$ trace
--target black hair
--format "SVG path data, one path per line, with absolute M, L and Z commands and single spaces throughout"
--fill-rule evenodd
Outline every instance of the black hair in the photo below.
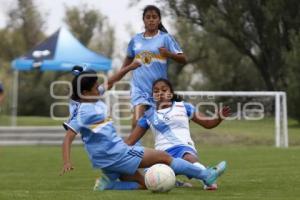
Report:
M 182 96 L 175 93 L 174 92 L 173 86 L 172 85 L 170 81 L 166 79 L 162 78 L 160 78 L 156 80 L 153 83 L 152 88 L 152 92 L 153 90 L 155 85 L 159 82 L 163 82 L 169 87 L 171 92 L 173 95 L 172 99 L 171 100 L 172 102 L 176 101 L 177 102 L 183 101 L 183 97 Z
M 161 18 L 161 12 L 159 8 L 153 5 L 148 5 L 144 8 L 143 13 L 143 20 L 146 14 L 146 12 L 151 11 L 155 11 L 158 15 L 160 20 Z M 162 23 L 160 23 L 158 27 L 159 30 L 164 32 L 167 33 L 168 33 L 167 29 L 164 27 Z
M 72 81 L 72 92 L 71 99 L 75 101 L 79 101 L 80 99 L 80 93 L 81 95 L 84 90 L 90 91 L 97 81 L 98 79 L 96 72 L 92 70 L 86 71 L 85 72 L 81 66 L 74 66 L 72 70 L 73 74 L 75 74 L 75 76 Z

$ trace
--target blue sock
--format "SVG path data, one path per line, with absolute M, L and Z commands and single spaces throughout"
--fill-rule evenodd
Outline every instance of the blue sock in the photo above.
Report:
M 202 180 L 206 178 L 209 174 L 208 170 L 204 170 L 196 166 L 191 163 L 180 158 L 173 158 L 170 167 L 174 170 L 175 174 L 181 175 L 185 175 L 192 178 L 200 179 Z
M 136 182 L 119 181 L 110 181 L 110 183 L 108 183 L 108 184 L 105 188 L 105 190 L 134 190 L 139 189 L 139 184 Z

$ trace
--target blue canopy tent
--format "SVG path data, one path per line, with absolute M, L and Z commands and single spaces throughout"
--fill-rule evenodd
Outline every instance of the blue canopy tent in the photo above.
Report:
M 35 47 L 23 56 L 12 61 L 12 65 L 14 69 L 27 71 L 35 68 L 39 68 L 43 71 L 70 71 L 74 65 L 84 65 L 96 71 L 107 71 L 111 69 L 111 60 L 105 57 L 90 50 L 81 44 L 70 32 L 65 29 L 61 28 L 41 43 Z
M 24 55 L 12 61 L 12 66 L 14 70 L 14 75 L 12 117 L 12 125 L 16 125 L 17 105 L 18 75 L 18 71 L 28 71 L 36 69 L 43 71 L 71 71 L 74 65 L 82 65 L 89 69 L 92 69 L 96 71 L 101 71 L 108 72 L 111 68 L 111 60 L 87 48 L 83 45 L 67 30 L 63 28 L 61 28 L 53 34 L 35 47 Z

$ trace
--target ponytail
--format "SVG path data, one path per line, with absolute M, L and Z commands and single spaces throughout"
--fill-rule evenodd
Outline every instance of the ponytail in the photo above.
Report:
M 173 96 L 171 100 L 172 100 L 172 102 L 176 101 L 174 102 L 179 102 L 183 101 L 183 96 L 179 95 L 175 93 L 173 93 Z
M 166 29 L 162 23 L 160 23 L 158 27 L 159 30 L 163 32 L 168 33 L 167 29 Z
M 76 76 L 78 76 L 82 71 L 83 73 L 83 67 L 78 65 L 77 65 L 73 67 L 72 70 L 72 74 Z

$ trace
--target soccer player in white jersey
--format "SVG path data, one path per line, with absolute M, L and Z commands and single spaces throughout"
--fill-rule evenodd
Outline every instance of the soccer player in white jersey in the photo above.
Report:
M 206 167 L 199 162 L 197 152 L 193 141 L 191 138 L 189 127 L 189 119 L 206 128 L 213 128 L 220 124 L 224 117 L 228 117 L 230 115 L 231 111 L 229 107 L 222 108 L 217 119 L 206 119 L 204 115 L 196 111 L 194 106 L 181 100 L 174 92 L 171 83 L 165 79 L 159 79 L 153 83 L 153 96 L 156 102 L 156 106 L 153 106 L 146 111 L 143 117 L 139 119 L 136 127 L 126 141 L 127 145 L 133 145 L 144 135 L 148 128 L 150 127 L 155 136 L 155 149 L 164 151 L 173 157 L 177 158 L 181 158 L 190 162 L 202 169 L 206 169 Z M 204 185 L 204 189 L 211 190 L 217 189 L 217 183 L 209 186 Z
M 134 114 L 132 122 L 132 128 L 136 127 L 136 121 L 142 116 L 147 107 L 152 104 L 152 83 L 159 78 L 167 78 L 167 68 L 169 60 L 171 59 L 179 63 L 186 64 L 186 58 L 182 50 L 174 38 L 170 35 L 162 24 L 161 19 L 161 14 L 160 9 L 153 5 L 147 5 L 143 11 L 143 20 L 145 28 L 144 32 L 135 35 L 128 44 L 127 55 L 124 61 L 123 66 L 127 65 L 135 59 L 139 60 L 143 65 L 132 72 L 131 87 L 131 102 Z
M 72 142 L 77 134 L 80 134 L 89 158 L 94 168 L 101 169 L 104 175 L 96 184 L 94 190 L 122 190 L 145 189 L 144 179 L 136 169 L 149 167 L 157 163 L 162 163 L 170 166 L 176 174 L 181 174 L 204 181 L 208 185 L 214 184 L 219 176 L 223 173 L 226 167 L 226 163 L 224 160 L 214 167 L 206 169 L 201 169 L 186 161 L 180 158 L 174 158 L 165 152 L 146 148 L 139 146 L 129 146 L 117 135 L 116 130 L 111 119 L 108 115 L 107 107 L 100 99 L 99 86 L 96 73 L 85 71 L 76 76 L 72 81 L 73 93 L 72 98 L 80 102 L 79 106 L 73 112 L 73 114 L 68 121 L 63 124 L 67 131 L 62 146 L 63 166 L 61 175 L 74 169 L 70 159 L 71 147 Z M 120 78 L 119 74 L 113 77 Z M 108 82 L 114 82 L 109 80 Z

